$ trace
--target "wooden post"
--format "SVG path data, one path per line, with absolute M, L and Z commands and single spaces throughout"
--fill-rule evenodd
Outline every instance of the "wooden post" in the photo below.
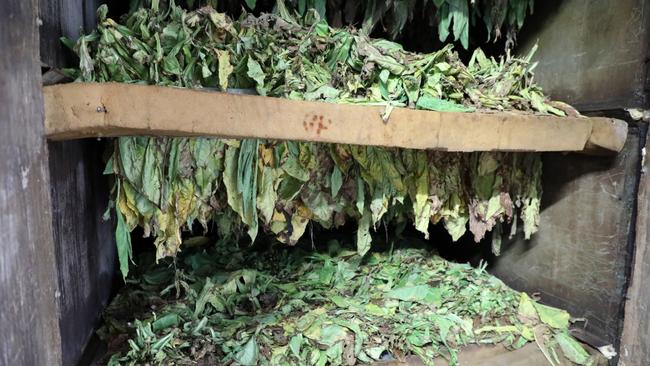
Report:
M 0 365 L 61 365 L 60 342 L 58 318 L 56 269 L 52 237 L 47 152 L 43 131 L 43 102 L 41 88 L 37 18 L 37 4 L 35 0 L 7 0 L 0 3 L 0 120 Z
M 637 207 L 635 252 L 632 264 L 630 283 L 627 293 L 622 337 L 621 341 L 619 366 L 647 365 L 650 361 L 650 344 L 647 339 L 650 334 L 650 293 L 648 289 L 650 281 L 650 162 L 646 156 L 643 162 L 641 177 L 639 183 Z M 645 146 L 647 150 L 650 139 L 649 133 Z
M 90 339 L 101 320 L 101 314 L 109 301 L 116 272 L 116 247 L 114 241 L 114 222 L 102 220 L 102 215 L 108 204 L 110 182 L 102 173 L 105 165 L 101 155 L 105 150 L 105 142 L 92 139 L 80 139 L 57 142 L 48 142 L 48 146 L 54 247 L 58 272 L 57 277 L 60 294 L 58 298 L 62 364 L 67 365 L 78 364 Z M 39 5 L 39 17 L 43 23 L 40 29 L 40 59 L 43 65 L 54 68 L 77 67 L 78 62 L 59 40 L 63 36 L 76 40 L 82 33 L 88 33 L 96 27 L 95 12 L 101 2 L 97 0 L 40 0 Z

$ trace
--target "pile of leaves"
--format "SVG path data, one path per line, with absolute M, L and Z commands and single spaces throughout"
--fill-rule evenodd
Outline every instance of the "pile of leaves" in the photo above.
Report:
M 144 228 L 144 236 L 154 235 L 159 258 L 175 255 L 180 249 L 182 231 L 197 221 L 207 230 L 209 223 L 216 223 L 219 234 L 234 237 L 245 229 L 253 242 L 260 227 L 283 243 L 294 245 L 306 232 L 311 221 L 325 228 L 341 228 L 350 218 L 358 223 L 356 243 L 359 254 L 364 255 L 371 246 L 371 229 L 387 222 L 411 222 L 428 238 L 429 223 L 442 222 L 454 241 L 465 233 L 467 225 L 477 241 L 483 239 L 486 233 L 496 227 L 498 232 L 493 236 L 493 250 L 498 253 L 503 224 L 510 223 L 510 235 L 516 233 L 518 217 L 522 220 L 526 239 L 538 228 L 541 188 L 541 160 L 539 154 L 485 152 L 470 154 L 315 143 L 193 138 L 164 138 L 124 137 L 116 140 L 106 173 L 116 173 L 117 238 L 122 270 L 126 277 L 131 244 L 129 232 L 137 226 Z
M 189 12 L 172 4 L 162 9 L 156 1 L 150 8 L 141 8 L 125 16 L 122 25 L 106 17 L 107 9 L 105 5 L 98 9 L 99 24 L 96 31 L 81 37 L 73 47 L 80 59 L 79 70 L 73 74 L 82 81 L 141 83 L 197 88 L 204 87 L 226 90 L 230 88 L 255 88 L 258 94 L 304 100 L 318 100 L 341 103 L 377 104 L 439 110 L 470 111 L 474 109 L 519 110 L 564 115 L 563 104 L 548 101 L 538 86 L 533 83 L 530 61 L 532 54 L 523 59 L 508 56 L 499 60 L 486 57 L 479 48 L 475 51 L 468 65 L 464 65 L 450 44 L 434 53 L 420 54 L 405 51 L 399 44 L 381 39 L 371 39 L 362 31 L 331 28 L 314 13 L 300 24 L 279 0 L 279 15 L 267 14 L 257 17 L 249 15 L 236 22 L 208 7 Z
M 582 366 L 596 362 L 569 333 L 570 317 L 567 312 L 537 303 L 526 294 L 514 291 L 480 267 L 451 263 L 424 249 L 402 248 L 383 253 L 370 253 L 364 258 L 341 247 L 337 241 L 330 242 L 327 252 L 285 247 L 276 250 L 252 251 L 227 241 L 206 249 L 197 246 L 210 241 L 199 236 L 187 243 L 188 249 L 174 261 L 167 259 L 153 265 L 153 256 L 138 266 L 138 273 L 107 309 L 102 335 L 109 343 L 109 365 L 127 364 L 294 365 L 354 365 L 389 359 L 402 359 L 415 354 L 427 365 L 433 365 L 434 359 L 443 357 L 455 366 L 459 350 L 466 345 L 502 344 L 509 349 L 516 349 L 535 341 L 551 364 L 558 365 L 565 358 Z

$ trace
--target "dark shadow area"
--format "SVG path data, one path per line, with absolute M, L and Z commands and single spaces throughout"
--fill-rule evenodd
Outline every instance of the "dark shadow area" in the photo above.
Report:
M 534 11 L 533 16 L 526 17 L 526 21 L 517 35 L 517 45 L 537 42 L 538 33 L 545 27 L 546 20 L 550 17 L 559 12 L 563 2 L 563 0 L 546 0 L 544 1 L 539 1 L 535 2 Z M 516 53 L 526 52 L 519 47 L 515 47 Z
M 101 313 L 118 288 L 117 265 L 113 221 L 103 221 L 102 216 L 108 205 L 111 180 L 102 174 L 105 160 L 102 156 L 106 150 L 105 141 L 88 139 L 83 140 L 48 142 L 54 243 L 58 271 L 60 327 L 62 346 L 63 364 L 68 365 L 74 364 L 81 354 L 80 345 L 86 345 L 100 321 Z

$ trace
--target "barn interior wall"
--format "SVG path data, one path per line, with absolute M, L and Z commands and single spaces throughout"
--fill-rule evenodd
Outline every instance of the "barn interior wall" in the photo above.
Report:
M 534 59 L 540 62 L 535 70 L 535 79 L 552 98 L 564 101 L 583 111 L 599 111 L 626 108 L 637 108 L 648 107 L 648 64 L 650 37 L 650 0 L 547 0 L 536 2 L 535 13 L 525 24 L 518 36 L 520 53 L 528 52 L 536 43 L 538 47 Z
M 650 335 L 650 321 L 637 326 L 633 324 L 648 318 L 641 313 L 650 306 L 650 296 L 639 290 L 638 285 L 649 280 L 650 272 L 640 268 L 647 259 L 647 237 L 637 233 L 642 226 L 647 228 L 647 206 L 643 206 L 644 178 L 640 179 L 643 149 L 647 137 L 647 124 L 632 122 L 625 150 L 617 157 L 609 160 L 577 155 L 546 154 L 544 161 L 544 193 L 540 232 L 529 242 L 518 239 L 512 241 L 493 267 L 494 272 L 516 288 L 532 292 L 540 292 L 548 303 L 564 307 L 577 316 L 583 316 L 589 320 L 581 331 L 584 338 L 598 344 L 612 343 L 623 351 L 627 348 L 635 350 L 634 361 L 628 364 L 650 364 L 650 348 L 630 344 L 632 336 L 620 340 L 624 328 L 634 327 L 627 333 L 646 340 Z M 536 80 L 552 98 L 565 101 L 586 113 L 612 116 L 629 120 L 626 108 L 649 108 L 650 4 L 649 0 L 551 0 L 536 4 L 535 14 L 519 33 L 519 51 L 523 53 L 538 45 L 534 59 L 539 62 L 535 71 Z
M 620 323 L 631 261 L 637 262 L 632 269 L 638 285 L 649 278 L 650 271 L 639 271 L 637 267 L 647 261 L 645 249 L 647 237 L 636 237 L 636 244 L 630 242 L 630 234 L 635 232 L 634 210 L 641 158 L 640 149 L 645 140 L 645 129 L 632 126 L 624 152 L 616 158 L 603 159 L 571 154 L 549 154 L 544 158 L 545 168 L 544 199 L 540 233 L 530 243 L 518 239 L 504 244 L 503 255 L 494 262 L 492 271 L 518 289 L 541 293 L 547 303 L 565 307 L 576 315 L 589 319 L 584 329 L 584 337 L 595 343 L 617 343 L 623 328 Z M 650 7 L 649 0 L 593 1 L 581 0 L 549 1 L 537 7 L 538 16 L 525 26 L 520 36 L 520 50 L 529 49 L 535 41 L 539 43 L 537 79 L 553 97 L 574 104 L 585 112 L 647 106 L 647 74 L 648 30 Z M 115 274 L 115 249 L 111 223 L 101 220 L 109 187 L 102 175 L 101 143 L 90 140 L 49 143 L 52 217 L 58 281 L 63 364 L 75 364 L 88 340 L 110 295 L 112 279 Z M 89 29 L 95 25 L 94 13 L 99 1 L 56 0 L 40 2 L 41 34 L 41 62 L 52 67 L 70 66 L 70 54 L 63 50 L 58 38 L 63 35 L 75 38 L 83 28 Z M 638 308 L 628 310 L 627 319 L 650 306 L 650 296 L 644 296 L 637 288 L 640 304 Z M 635 335 L 647 338 L 650 334 L 650 320 L 637 328 Z M 640 357 L 650 357 L 650 350 L 643 350 Z M 633 245 L 637 254 L 633 260 Z
M 57 365 L 61 364 L 60 336 L 57 330 L 58 318 L 56 268 L 52 231 L 47 148 L 43 133 L 43 101 L 38 57 L 39 37 L 37 26 L 37 2 L 33 0 L 8 0 L 0 2 L 0 96 L 0 327 L 0 365 Z
M 53 236 L 58 270 L 59 304 L 59 322 L 62 361 L 64 365 L 73 365 L 77 363 L 100 321 L 102 312 L 111 297 L 116 273 L 116 254 L 112 221 L 103 221 L 102 216 L 107 207 L 110 187 L 107 178 L 102 175 L 104 164 L 102 156 L 105 150 L 105 142 L 88 139 L 53 142 L 48 142 L 49 160 L 49 171 L 51 184 Z M 95 11 L 100 1 L 68 0 L 40 1 L 41 35 L 40 49 L 42 66 L 57 68 L 70 67 L 76 62 L 70 51 L 65 49 L 59 39 L 62 35 L 75 40 L 82 31 L 94 28 L 96 22 Z
M 577 154 L 545 154 L 544 159 L 542 211 L 540 217 L 540 230 L 527 242 L 519 236 L 504 243 L 501 256 L 497 257 L 492 264 L 491 271 L 514 288 L 532 293 L 539 293 L 543 302 L 566 309 L 575 317 L 585 318 L 586 322 L 576 323 L 583 339 L 598 346 L 617 343 L 621 329 L 620 319 L 627 286 L 627 276 L 630 259 L 630 232 L 634 230 L 633 213 L 635 207 L 641 143 L 645 140 L 645 129 L 631 126 L 624 150 L 617 156 L 610 158 L 598 158 Z

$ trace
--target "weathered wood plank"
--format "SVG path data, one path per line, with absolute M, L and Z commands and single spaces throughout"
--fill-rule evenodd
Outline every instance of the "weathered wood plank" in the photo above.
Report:
M 458 354 L 458 361 L 460 365 L 485 366 L 500 366 L 504 365 L 515 366 L 547 366 L 548 362 L 539 348 L 535 343 L 530 343 L 517 350 L 509 350 L 501 345 L 469 345 L 462 348 Z M 425 364 L 418 356 L 411 356 L 406 358 L 403 362 L 396 360 L 375 362 L 371 366 L 425 366 Z M 437 366 L 449 366 L 449 360 L 443 357 L 436 357 L 432 362 Z
M 625 308 L 624 323 L 620 351 L 620 366 L 650 365 L 650 344 L 648 340 L 650 336 L 650 239 L 649 231 L 650 227 L 650 159 L 646 158 L 643 164 L 638 193 L 636 228 L 635 252 L 632 264 L 632 270 Z M 650 133 L 646 140 L 645 145 L 647 149 L 650 142 Z
M 39 44 L 37 24 L 37 4 L 35 0 L 9 0 L 0 2 L 0 82 L 0 172 L 0 327 L 0 365 L 61 365 L 60 341 L 58 319 L 56 268 L 52 236 L 47 152 L 43 132 L 43 102 L 40 83 Z
M 535 45 L 539 46 L 533 60 L 540 62 L 535 69 L 535 80 L 551 97 L 567 102 L 582 111 L 597 111 L 628 108 L 644 108 L 649 103 L 647 74 L 649 65 L 647 61 L 650 42 L 650 0 L 547 0 L 536 3 L 535 14 L 526 19 L 526 24 L 518 34 L 519 53 L 523 54 Z
M 521 348 L 516 350 L 508 349 L 502 345 L 477 345 L 473 344 L 462 347 L 458 353 L 458 364 L 462 365 L 481 366 L 548 366 L 549 362 L 545 357 L 537 344 L 533 342 L 527 344 Z M 409 356 L 403 362 L 396 360 L 375 362 L 372 366 L 425 366 L 425 364 L 418 356 Z M 588 347 L 587 350 L 590 354 L 595 355 L 596 364 L 593 366 L 603 366 L 607 363 L 604 357 L 598 355 L 598 351 Z M 437 366 L 449 366 L 449 362 L 447 358 L 443 357 L 437 357 L 431 361 Z
M 102 220 L 102 215 L 108 204 L 110 185 L 109 179 L 101 174 L 104 169 L 102 155 L 105 150 L 105 143 L 93 139 L 66 141 L 52 141 L 48 143 L 51 190 L 53 230 L 60 294 L 59 300 L 62 359 L 64 365 L 76 365 L 93 333 L 100 322 L 102 313 L 110 298 L 116 272 L 116 251 L 113 222 Z
M 65 48 L 60 40 L 62 36 L 75 40 L 84 32 L 88 33 L 94 29 L 96 25 L 96 15 L 95 13 L 101 2 L 100 0 L 44 0 L 39 2 L 39 17 L 42 23 L 39 28 L 40 34 L 40 58 L 43 65 L 54 68 L 60 68 L 71 67 L 76 60 L 76 58 L 73 53 Z
M 54 242 L 58 272 L 61 349 L 61 356 L 63 365 L 73 365 L 77 364 L 98 323 L 110 296 L 115 272 L 115 248 L 112 222 L 102 221 L 102 214 L 107 205 L 109 182 L 101 173 L 103 169 L 102 155 L 104 143 L 93 140 L 73 140 L 48 143 Z M 41 61 L 48 66 L 57 68 L 72 67 L 75 61 L 71 51 L 67 51 L 59 39 L 63 36 L 76 40 L 84 28 L 87 33 L 96 27 L 95 11 L 100 2 L 96 0 L 44 0 L 39 2 L 42 25 L 40 29 Z M 43 83 L 57 81 L 44 76 Z
M 298 140 L 455 151 L 583 151 L 586 147 L 616 152 L 622 148 L 628 128 L 624 122 L 598 117 L 599 138 L 588 145 L 593 131 L 594 119 L 582 117 L 555 117 L 516 113 L 463 113 L 424 111 L 395 107 L 386 123 L 381 117 L 385 107 L 299 101 L 246 95 L 239 95 L 175 88 L 114 83 L 98 84 L 75 83 L 45 87 L 46 133 L 50 139 L 66 139 L 96 136 L 142 135 L 205 136 Z

